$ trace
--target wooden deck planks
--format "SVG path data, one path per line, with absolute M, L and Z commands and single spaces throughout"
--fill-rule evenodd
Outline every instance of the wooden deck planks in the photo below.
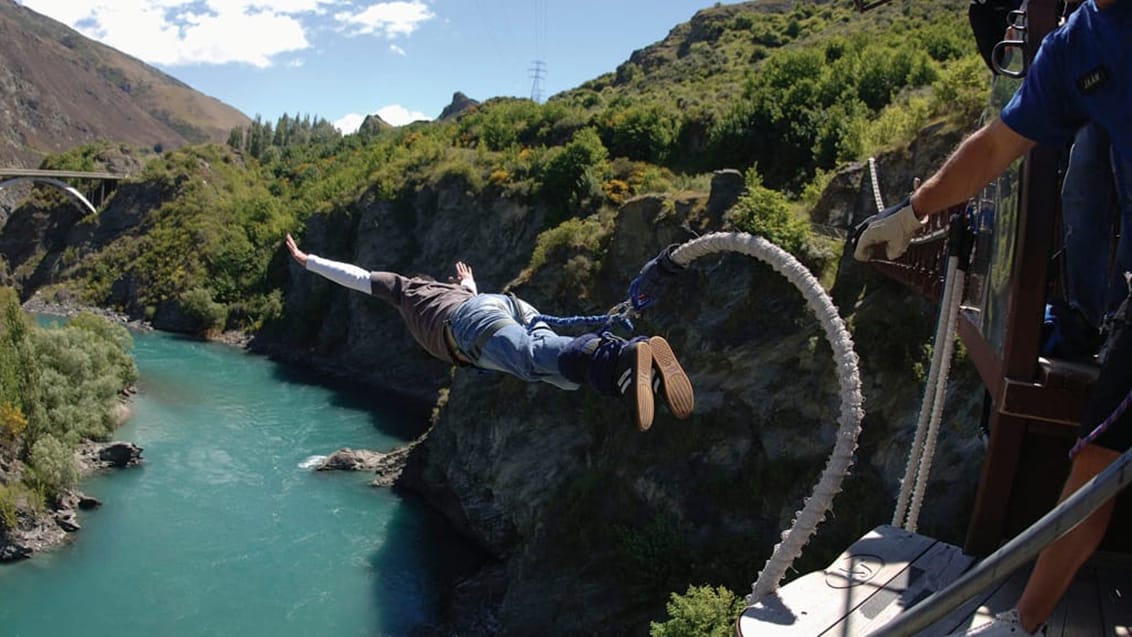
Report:
M 1013 600 L 1007 601 L 1013 589 L 1001 590 L 1008 583 L 1004 582 L 979 594 L 949 613 L 922 632 L 920 637 L 943 637 L 957 631 L 984 623 L 992 618 L 995 613 L 1008 609 Z
M 1047 623 L 1047 637 L 1068 637 L 1092 635 L 1098 635 L 1100 611 L 1096 573 L 1095 569 L 1087 565 L 1078 572 L 1072 586 L 1063 596 Z
M 863 637 L 909 607 L 950 583 L 975 562 L 954 546 L 888 526 L 881 525 L 847 548 L 827 569 L 798 578 L 758 604 L 747 609 L 735 624 L 738 637 Z M 1048 622 L 1047 637 L 1132 637 L 1132 557 L 1100 553 L 1082 569 Z M 916 637 L 939 637 L 989 621 L 996 613 L 1011 609 L 1021 595 L 1032 567 L 1024 567 L 997 586 L 981 593 L 922 632 Z
M 830 637 L 845 635 L 866 635 L 882 626 L 904 610 L 923 600 L 961 575 L 970 565 L 972 558 L 963 554 L 959 548 L 942 542 L 936 542 L 887 584 L 884 590 L 878 591 L 824 634 Z
M 737 633 L 746 637 L 771 637 L 827 634 L 834 627 L 847 621 L 849 625 L 872 623 L 872 618 L 888 613 L 895 615 L 903 607 L 899 604 L 889 611 L 893 603 L 919 598 L 933 577 L 922 571 L 914 573 L 910 568 L 919 558 L 925 558 L 935 567 L 957 569 L 954 552 L 943 549 L 931 550 L 939 541 L 889 526 L 875 528 L 852 545 L 825 570 L 804 576 L 745 610 L 736 625 Z M 859 610 L 861 615 L 853 619 L 847 619 Z
M 1095 562 L 1103 562 L 1105 566 L 1097 569 L 1097 586 L 1103 625 L 1103 636 L 1108 637 L 1132 637 L 1132 573 L 1130 569 L 1132 563 L 1127 556 L 1113 556 L 1103 555 Z
M 938 633 L 944 635 L 953 632 L 978 626 L 991 621 L 996 614 L 1013 608 L 1023 589 L 1029 572 L 1029 567 L 1016 572 L 997 586 L 982 592 L 938 622 L 932 627 L 943 632 Z

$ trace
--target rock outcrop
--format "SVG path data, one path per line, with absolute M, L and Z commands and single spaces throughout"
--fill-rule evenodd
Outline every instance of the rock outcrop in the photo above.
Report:
M 76 459 L 82 473 L 89 473 L 98 469 L 125 468 L 137 466 L 142 463 L 142 448 L 133 443 L 124 441 L 100 442 L 86 441 L 80 445 L 76 453 Z
M 392 130 L 395 127 L 376 114 L 369 114 L 364 119 L 359 128 L 359 133 L 366 134 L 373 134 L 388 130 Z
M 346 448 L 334 452 L 315 465 L 313 470 L 320 471 L 358 471 L 373 472 L 376 476 L 372 484 L 381 487 L 393 486 L 399 478 L 411 452 L 418 442 L 414 442 L 390 452 L 378 452 L 366 450 L 357 450 Z
M 464 114 L 474 110 L 480 105 L 479 101 L 470 98 L 461 92 L 458 91 L 454 93 L 451 103 L 443 109 L 438 119 L 440 121 L 447 121 L 458 118 Z

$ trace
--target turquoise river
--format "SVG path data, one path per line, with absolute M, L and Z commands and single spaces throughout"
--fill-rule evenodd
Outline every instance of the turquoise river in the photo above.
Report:
M 0 568 L 0 636 L 33 637 L 73 634 L 87 637 L 178 636 L 403 636 L 435 613 L 445 582 L 474 564 L 473 552 L 436 516 L 411 497 L 369 486 L 370 474 L 312 472 L 310 460 L 343 447 L 390 450 L 419 433 L 419 423 L 371 393 L 324 386 L 315 378 L 230 346 L 188 340 L 162 333 L 136 333 L 134 354 L 141 372 L 131 418 L 115 436 L 143 446 L 144 465 L 84 480 L 81 490 L 103 501 L 102 508 L 80 514 L 81 529 L 66 546 Z

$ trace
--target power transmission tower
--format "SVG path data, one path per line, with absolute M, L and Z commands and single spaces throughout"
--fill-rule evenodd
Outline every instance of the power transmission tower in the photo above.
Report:
M 531 98 L 535 103 L 542 103 L 543 99 L 542 81 L 546 73 L 545 63 L 540 60 L 533 60 L 532 66 L 529 70 L 532 79 Z

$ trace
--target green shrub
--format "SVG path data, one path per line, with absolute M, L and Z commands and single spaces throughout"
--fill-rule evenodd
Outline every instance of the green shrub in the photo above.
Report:
M 811 232 L 808 221 L 793 214 L 789 202 L 783 194 L 762 185 L 762 181 L 756 167 L 752 167 L 745 174 L 747 192 L 741 196 L 731 211 L 732 221 L 739 230 L 761 236 L 795 256 L 802 255 L 808 243 Z
M 280 318 L 283 314 L 283 296 L 281 290 L 277 289 L 265 294 L 254 295 L 243 301 L 234 303 L 228 305 L 228 320 L 235 328 L 255 332 L 262 328 L 265 324 Z
M 811 182 L 804 187 L 801 196 L 801 200 L 806 206 L 811 208 L 815 206 L 831 181 L 835 173 L 832 171 L 818 171 Z
M 8 485 L 0 484 L 0 530 L 3 530 L 16 528 L 18 521 L 17 504 L 14 497 L 11 493 L 11 489 Z
M 591 216 L 584 218 L 571 218 L 552 228 L 543 232 L 537 237 L 535 246 L 531 254 L 531 258 L 526 269 L 527 273 L 533 272 L 544 265 L 550 255 L 559 250 L 566 249 L 577 250 L 600 258 L 600 246 L 609 232 L 608 226 L 602 223 L 598 217 Z
M 21 483 L 10 483 L 8 484 L 0 484 L 0 536 L 5 529 L 13 529 L 18 527 L 19 521 L 18 517 L 20 509 L 40 509 L 42 502 L 42 496 Z
M 735 622 L 744 609 L 744 599 L 722 586 L 714 588 L 710 586 L 690 586 L 684 595 L 673 593 L 666 605 L 668 620 L 663 622 L 651 622 L 650 627 L 650 637 L 729 637 L 733 635 Z
M 114 410 L 119 394 L 127 384 L 124 380 L 136 374 L 132 366 L 123 367 L 122 352 L 119 346 L 86 329 L 64 327 L 53 329 L 36 329 L 33 336 L 35 355 L 39 365 L 41 387 L 37 397 L 42 409 L 42 416 L 28 419 L 27 443 L 33 445 L 41 438 L 49 435 L 69 445 L 77 444 L 83 438 L 105 438 L 115 425 Z
M 187 291 L 180 298 L 181 308 L 185 315 L 195 321 L 198 330 L 203 333 L 212 333 L 223 329 L 226 323 L 228 311 L 226 306 L 213 300 L 212 292 L 205 288 L 198 287 Z
M 94 336 L 94 341 L 101 350 L 107 368 L 113 371 L 121 387 L 127 387 L 137 380 L 138 372 L 135 360 L 128 354 L 134 347 L 133 337 L 125 327 L 100 316 L 87 312 L 82 312 L 69 321 L 65 327 L 72 329 L 82 330 Z
M 989 102 L 990 91 L 988 79 L 988 72 L 981 58 L 973 55 L 962 59 L 942 73 L 939 79 L 934 85 L 933 112 L 948 115 L 953 121 L 968 123 L 977 121 L 980 114 Z
M 49 498 L 53 498 L 77 484 L 79 477 L 78 471 L 75 465 L 71 448 L 49 434 L 38 439 L 31 448 L 28 462 L 33 484 Z
M 915 38 L 920 42 L 923 48 L 933 60 L 942 61 L 957 59 L 974 51 L 973 40 L 961 23 L 952 22 L 927 25 L 921 28 Z
M 608 111 L 602 121 L 601 128 L 601 136 L 611 155 L 660 164 L 664 162 L 670 153 L 678 131 L 677 115 L 669 112 L 660 106 L 655 104 L 644 106 L 636 106 Z
M 41 366 L 34 347 L 33 337 L 36 332 L 29 318 L 22 310 L 16 292 L 10 288 L 0 288 L 0 310 L 2 318 L 0 325 L 0 401 L 7 403 L 20 412 L 30 426 L 42 418 L 41 389 Z
M 608 153 L 597 132 L 591 127 L 578 132 L 570 143 L 564 147 L 554 149 L 549 153 L 541 174 L 542 182 L 542 195 L 560 214 L 586 204 L 594 195 L 594 188 L 596 184 L 597 195 L 601 196 L 601 178 L 608 157 Z
M 873 120 L 862 124 L 860 131 L 860 154 L 865 155 L 873 155 L 884 149 L 891 148 L 914 137 L 929 121 L 933 110 L 927 97 L 915 97 L 902 104 L 894 104 L 887 107 Z

